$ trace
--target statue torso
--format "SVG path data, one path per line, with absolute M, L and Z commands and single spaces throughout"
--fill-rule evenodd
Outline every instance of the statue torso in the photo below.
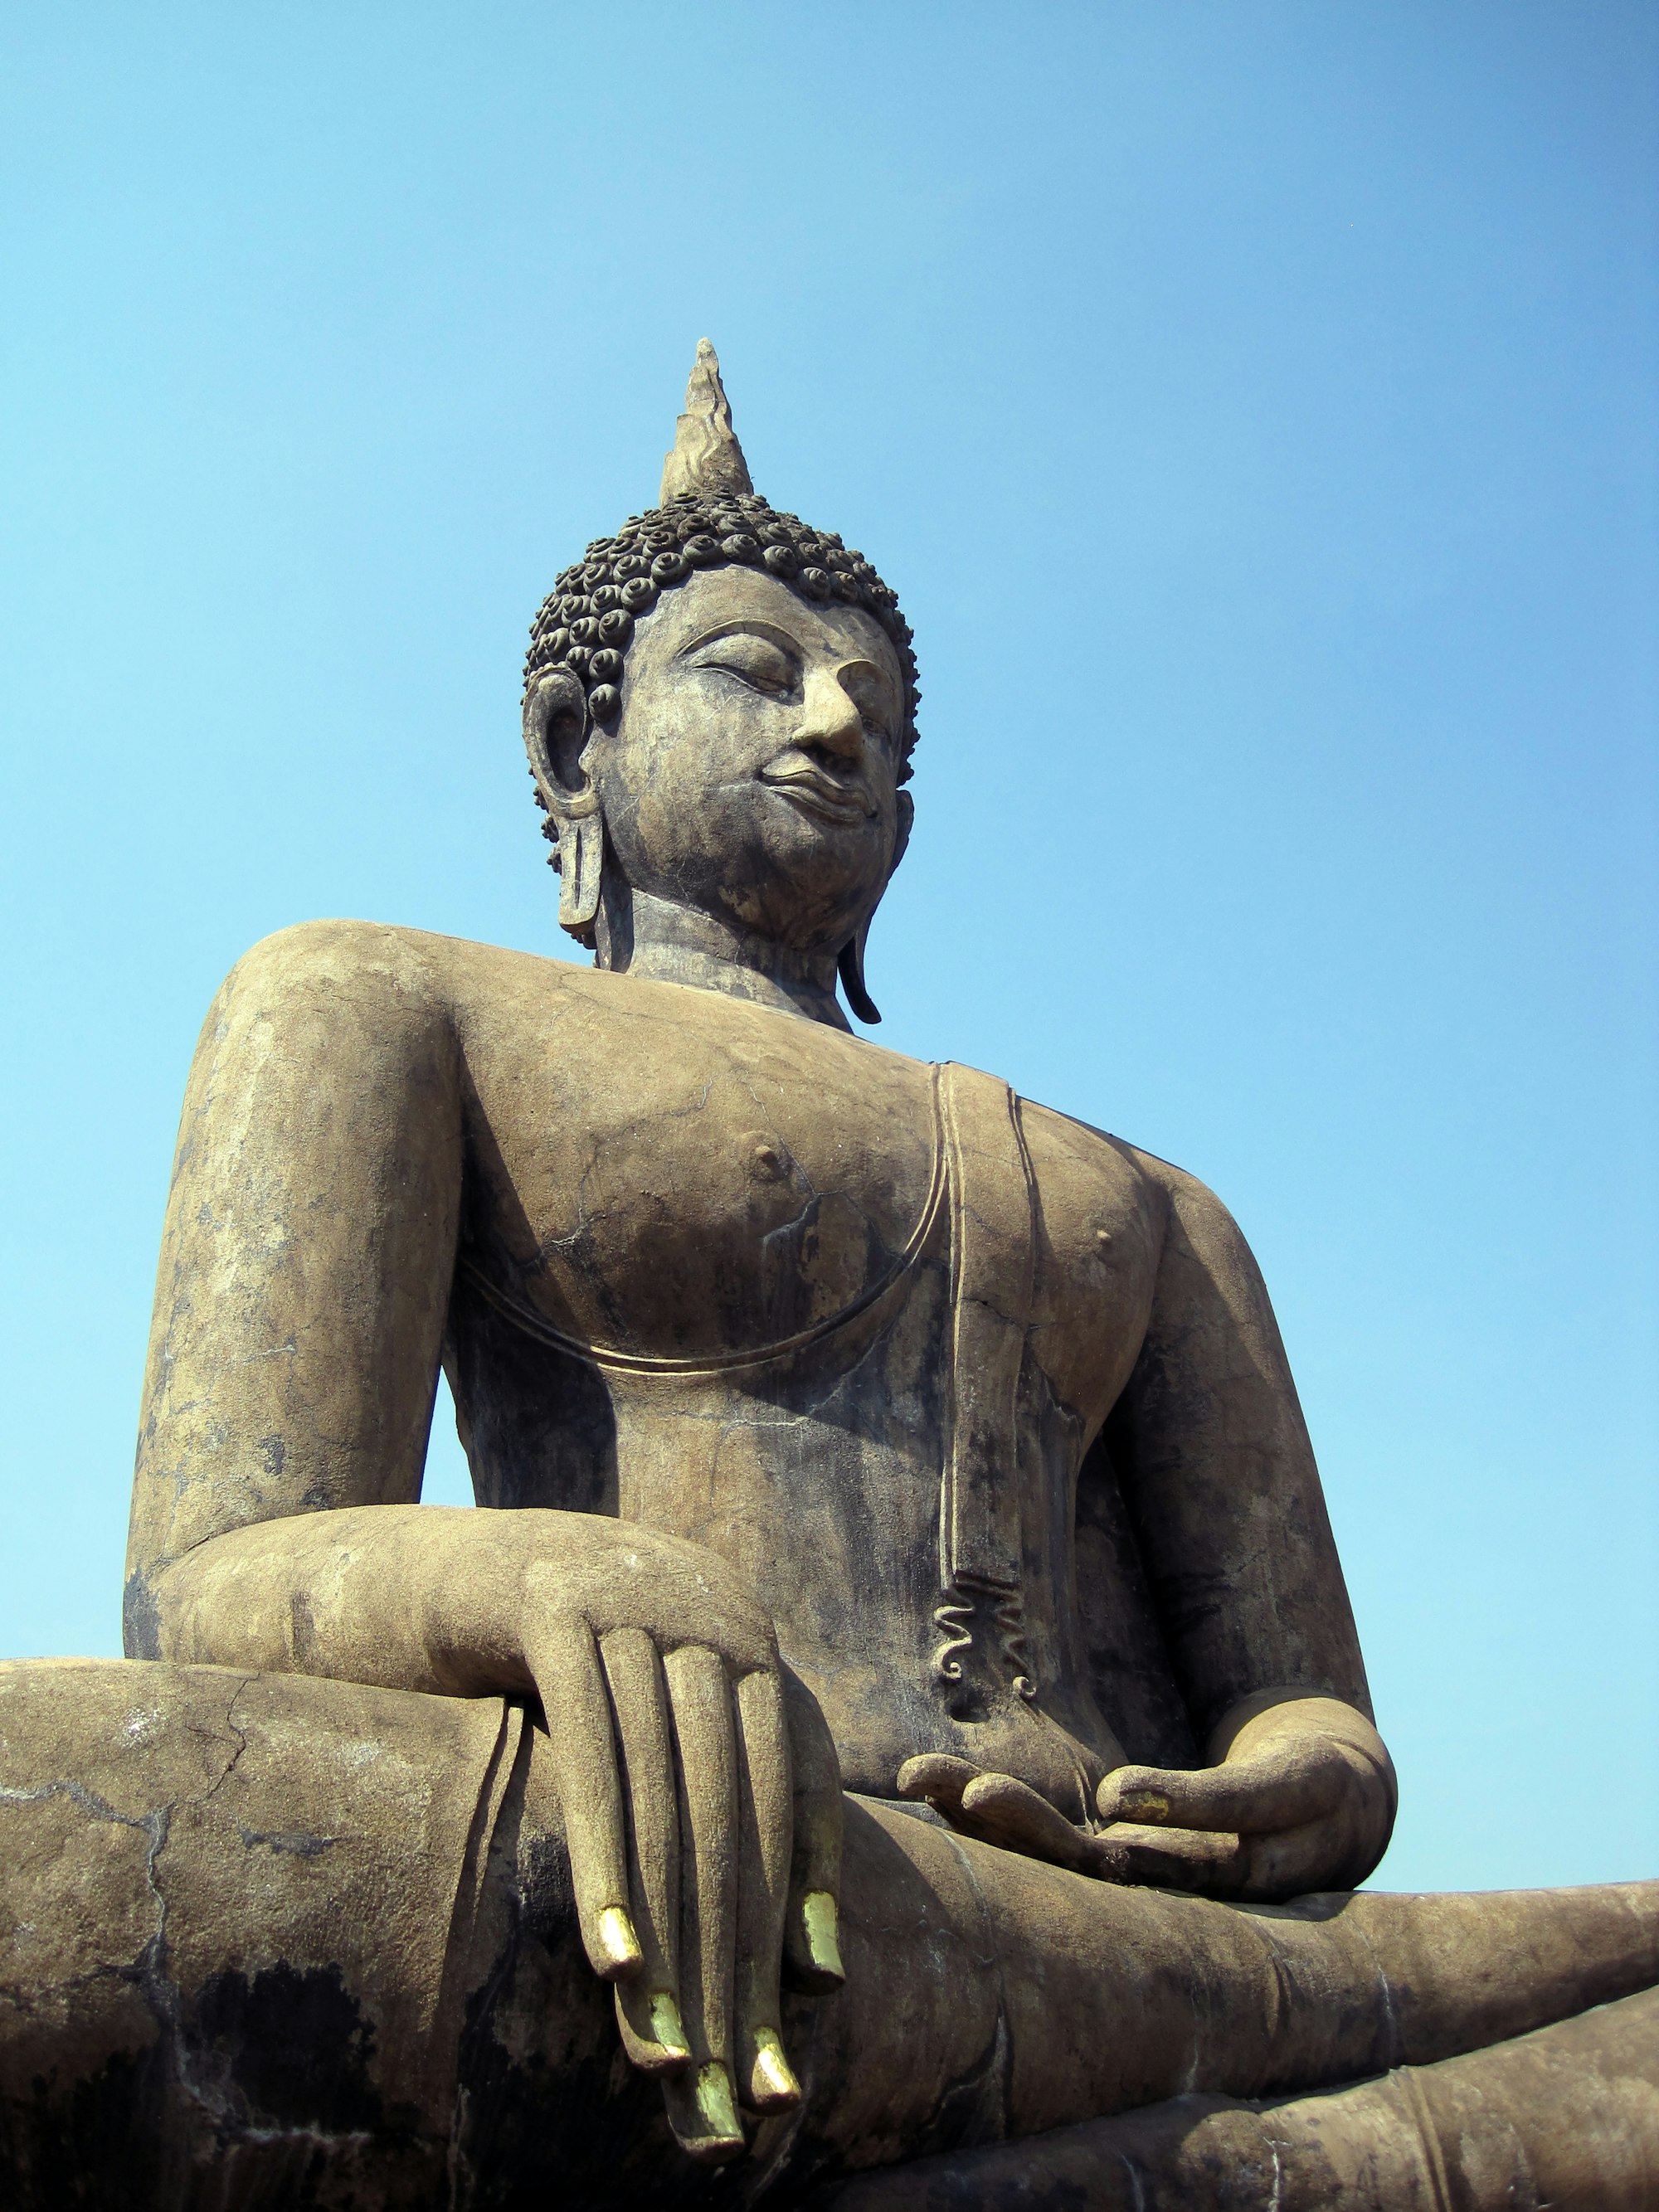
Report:
M 482 1503 L 609 1510 L 709 1545 L 740 1567 L 773 1611 L 784 1652 L 824 1700 L 852 1786 L 888 1794 L 904 1757 L 944 1748 L 1024 1774 L 1075 1817 L 1080 1791 L 1121 1753 L 1095 1700 L 1077 1586 L 1076 1487 L 1084 1455 L 1127 1376 L 1145 1333 L 1164 1224 L 1164 1195 L 1127 1147 L 1029 1103 L 1015 1109 L 1031 1183 L 1034 1260 L 1017 1401 L 1016 1526 L 1025 1696 L 984 1636 L 975 1679 L 954 1686 L 942 1673 L 940 1495 L 952 1415 L 952 1246 L 935 1071 L 806 1019 L 714 994 L 495 954 L 471 969 L 459 1017 L 468 1083 L 466 1186 L 448 1361 Z

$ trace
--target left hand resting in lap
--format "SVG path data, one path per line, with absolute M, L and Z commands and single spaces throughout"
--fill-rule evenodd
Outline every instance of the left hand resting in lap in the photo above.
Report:
M 1180 1889 L 1217 1897 L 1274 1902 L 1315 1890 L 1354 1887 L 1373 1870 L 1387 1844 L 1398 1800 L 1394 1770 L 1382 1741 L 1364 1715 L 1336 1699 L 1289 1690 L 1260 1692 L 1230 1711 L 1210 1739 L 1211 1765 L 1190 1771 L 1125 1765 L 1107 1775 L 1096 1795 L 1099 1823 L 1087 1829 L 1074 1825 L 1025 1783 L 954 1758 L 932 1754 L 911 1759 L 899 1771 L 899 1795 L 930 1803 L 952 1826 L 977 1838 L 1103 1880 Z

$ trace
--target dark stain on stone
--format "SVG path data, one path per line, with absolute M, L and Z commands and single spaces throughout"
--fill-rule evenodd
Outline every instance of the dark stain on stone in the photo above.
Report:
M 297 1969 L 285 1963 L 258 1972 L 251 1980 L 238 1972 L 225 1972 L 204 1984 L 197 2004 L 194 2041 L 213 2047 L 260 2124 L 329 2132 L 378 2131 L 388 2118 L 368 2073 L 374 2037 L 337 1966 Z
M 0 2100 L 0 2173 L 5 2177 L 4 2203 L 14 2212 L 150 2212 L 161 2158 L 161 2130 L 167 2100 L 167 2059 L 159 2044 L 142 2052 L 116 2051 L 94 2075 L 64 2084 L 64 2069 L 33 2077 L 27 2097 L 16 2094 Z
M 310 1859 L 319 1856 L 340 1839 L 335 1837 L 314 1835 L 302 1832 L 259 1832 L 240 1826 L 238 1832 L 244 1846 L 266 1848 L 275 1852 Z
M 136 1571 L 127 1578 L 124 1595 L 124 1645 L 126 1656 L 132 1659 L 152 1660 L 161 1657 L 159 1614 L 154 1596 L 142 1572 Z

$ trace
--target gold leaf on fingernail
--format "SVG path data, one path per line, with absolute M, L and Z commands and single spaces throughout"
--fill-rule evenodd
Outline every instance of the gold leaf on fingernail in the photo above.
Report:
M 641 1963 L 642 1954 L 629 1914 L 622 1907 L 614 1905 L 605 1908 L 599 1917 L 598 1944 L 603 1963 L 601 1970 L 621 1971 Z
M 664 1990 L 653 1994 L 650 2002 L 650 2019 L 653 2039 L 661 2049 L 672 2057 L 689 2059 L 691 2055 L 681 2014 L 673 1996 Z
M 719 2062 L 707 2062 L 697 2070 L 696 2096 L 698 2110 L 712 2136 L 720 2141 L 742 2140 L 742 2132 L 726 2069 Z
M 813 1966 L 820 1971 L 843 1978 L 845 1972 L 838 1943 L 838 1916 L 836 1899 L 830 1892 L 816 1891 L 806 1893 L 802 1905 L 802 1915 L 808 1949 Z
M 753 2070 L 752 2092 L 757 2101 L 799 2101 L 801 2094 L 800 2085 L 789 2064 L 781 2039 L 776 2032 L 768 2027 L 755 2031 L 757 2052 Z
M 1170 1801 L 1160 1793 L 1147 1790 L 1127 1791 L 1122 1801 L 1121 1817 L 1159 1821 L 1168 1819 L 1171 1810 Z

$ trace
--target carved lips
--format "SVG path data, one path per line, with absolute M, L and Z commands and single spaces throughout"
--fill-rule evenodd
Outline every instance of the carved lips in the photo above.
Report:
M 877 803 L 862 782 L 840 780 L 802 752 L 787 751 L 759 771 L 759 780 L 817 818 L 840 826 L 854 826 L 878 813 Z

